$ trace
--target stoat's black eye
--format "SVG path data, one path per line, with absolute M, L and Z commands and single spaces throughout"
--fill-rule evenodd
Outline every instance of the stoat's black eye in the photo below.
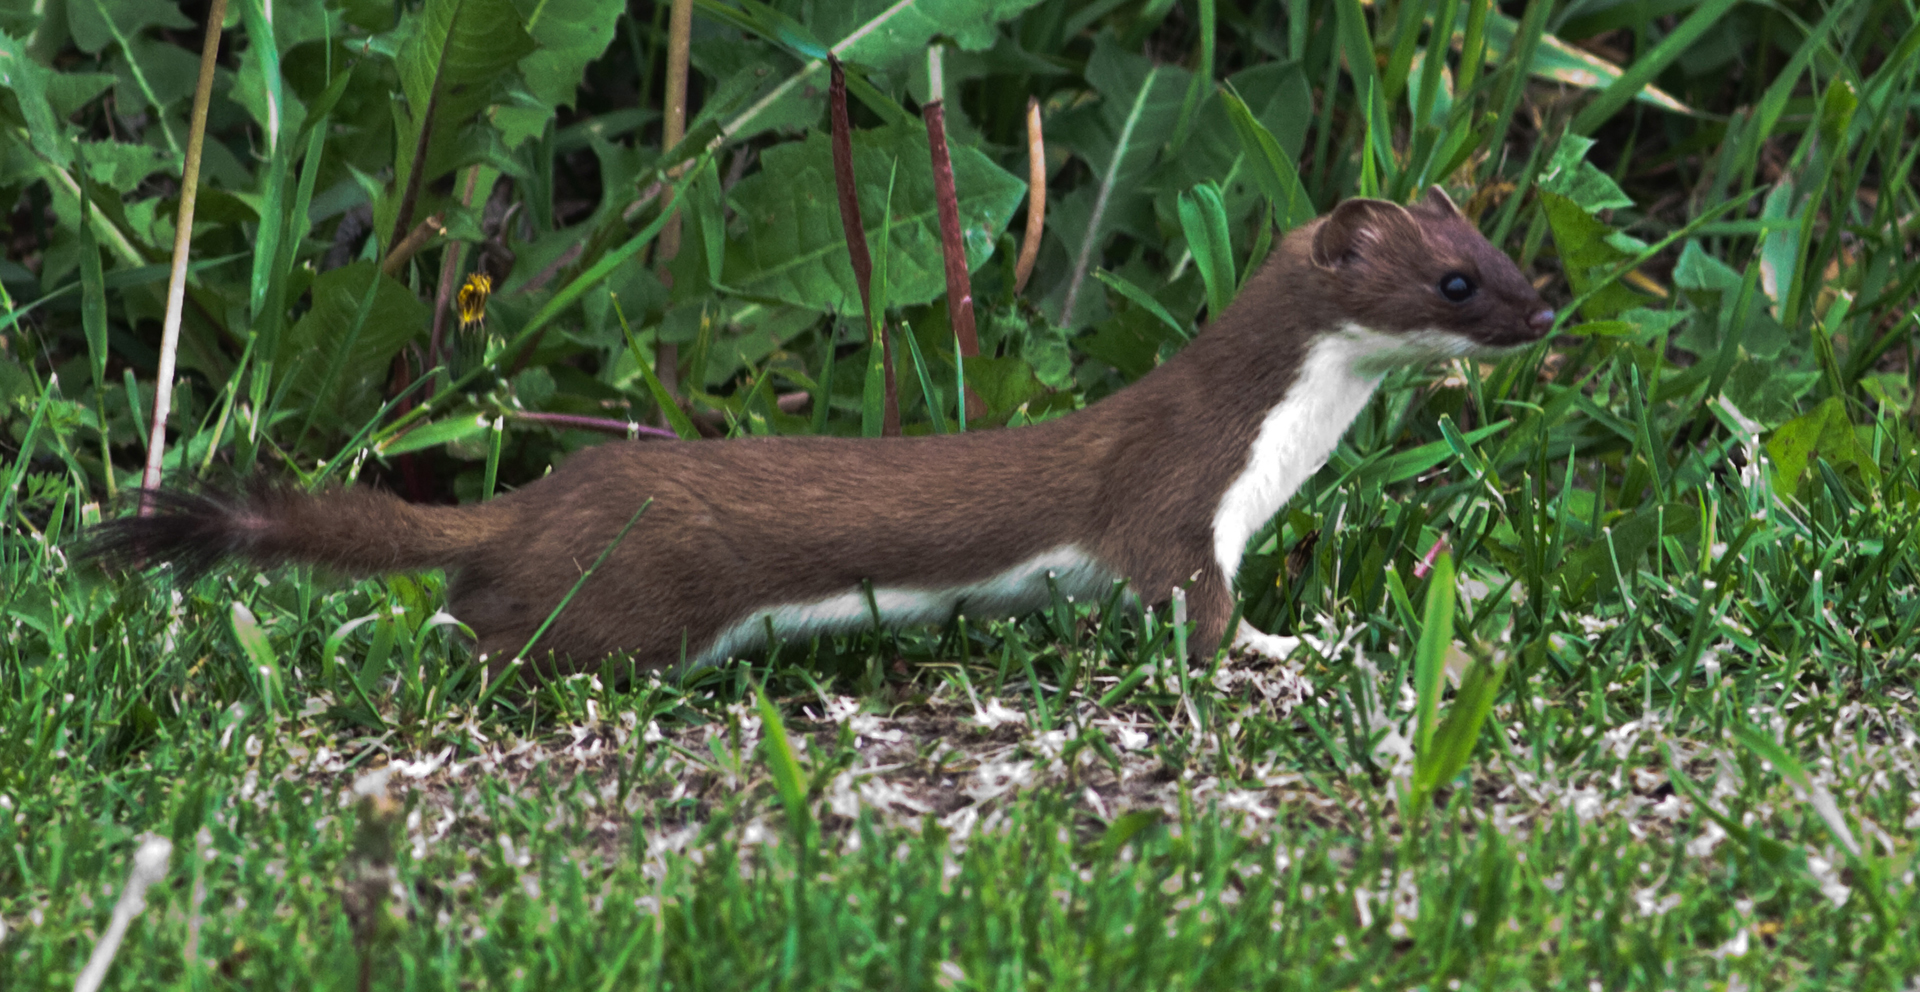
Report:
M 1475 294 L 1477 287 L 1471 278 L 1461 273 L 1453 272 L 1443 276 L 1438 284 L 1438 289 L 1447 300 L 1457 303 L 1463 303 Z

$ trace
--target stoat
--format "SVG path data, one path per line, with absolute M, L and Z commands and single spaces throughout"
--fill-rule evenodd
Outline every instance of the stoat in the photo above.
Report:
M 1117 578 L 1148 604 L 1186 588 L 1196 650 L 1210 653 L 1226 640 L 1236 574 L 1248 541 L 1322 465 L 1389 368 L 1534 343 L 1551 328 L 1555 316 L 1513 262 L 1489 243 L 1436 186 L 1414 207 L 1358 198 L 1287 234 L 1228 310 L 1214 317 L 1186 348 L 1134 384 L 1073 415 L 1014 429 L 902 438 L 775 437 L 610 443 L 577 453 L 550 475 L 490 502 L 458 507 L 414 505 L 364 486 L 309 493 L 267 487 L 233 498 L 175 491 L 156 493 L 158 513 L 101 524 L 88 550 L 120 564 L 174 562 L 189 575 L 231 556 L 260 567 L 303 561 L 361 574 L 447 569 L 449 606 L 497 666 L 517 654 L 644 502 L 649 507 L 530 651 L 545 671 L 588 669 L 610 654 L 629 653 L 643 667 L 715 663 L 763 645 L 768 628 L 787 641 L 871 626 L 871 602 L 887 625 L 943 622 L 955 614 L 1009 617 L 1050 603 L 1049 579 L 1065 595 L 1101 599 Z M 1235 643 L 1272 652 L 1288 644 L 1243 624 Z

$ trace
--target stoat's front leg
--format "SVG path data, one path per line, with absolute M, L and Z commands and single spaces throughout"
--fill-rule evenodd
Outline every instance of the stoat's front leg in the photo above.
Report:
M 1292 655 L 1301 644 L 1300 638 L 1270 634 L 1260 631 L 1242 618 L 1230 648 L 1235 651 L 1245 651 L 1276 660 L 1284 660 Z

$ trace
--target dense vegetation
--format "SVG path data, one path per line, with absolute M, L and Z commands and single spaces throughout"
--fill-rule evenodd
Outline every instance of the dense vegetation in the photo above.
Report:
M 152 880 L 105 981 L 124 987 L 1454 988 L 1905 988 L 1920 968 L 1915 663 L 1920 641 L 1914 306 L 1920 295 L 1920 17 L 1897 1 L 1297 0 L 703 0 L 693 5 L 684 138 L 673 123 L 669 7 L 602 0 L 236 3 L 214 62 L 163 466 L 172 480 L 377 481 L 419 500 L 482 500 L 613 434 L 881 433 L 891 383 L 904 432 L 1017 428 L 1092 403 L 1150 370 L 1225 304 L 1280 230 L 1355 194 L 1403 200 L 1440 183 L 1562 308 L 1561 338 L 1508 359 L 1394 374 L 1324 469 L 1256 541 L 1240 580 L 1248 618 L 1310 639 L 1286 667 L 1226 658 L 1177 665 L 1178 622 L 1062 602 L 1042 616 L 820 642 L 685 677 L 575 678 L 519 695 L 486 683 L 438 600 L 443 578 L 223 573 L 187 587 L 70 564 L 68 549 L 88 522 L 124 509 L 146 458 L 206 9 L 146 0 L 0 6 L 0 450 L 0 988 L 67 987 L 108 939 L 116 899 Z M 924 116 L 943 106 L 979 348 L 955 329 Z M 847 63 L 853 176 L 874 272 L 864 299 L 839 221 L 827 53 Z M 1015 288 L 1028 198 L 1028 99 L 1045 133 L 1046 225 L 1029 281 Z M 892 347 L 874 350 L 866 302 L 889 323 Z

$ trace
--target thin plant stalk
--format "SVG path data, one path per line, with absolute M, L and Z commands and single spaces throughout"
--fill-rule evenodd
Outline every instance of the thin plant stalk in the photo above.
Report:
M 937 91 L 923 109 L 929 142 L 941 237 L 949 315 L 960 349 L 956 361 L 980 354 L 963 234 L 958 213 L 957 194 L 944 123 L 944 104 Z M 985 404 L 978 396 L 969 389 L 966 398 L 969 417 L 977 418 L 985 414 Z M 938 81 L 941 46 L 935 45 L 929 51 L 930 74 Z
M 830 78 L 829 95 L 831 143 L 837 199 L 845 239 L 872 345 L 879 350 L 884 379 L 881 436 L 899 436 L 901 432 L 896 383 L 884 310 L 876 312 L 872 300 L 873 262 L 864 236 L 864 221 L 859 208 L 851 147 L 851 133 L 844 68 L 837 58 L 830 57 Z M 888 247 L 884 238 L 880 249 L 885 252 Z
M 1047 181 L 1044 140 L 1039 99 L 1030 97 L 1028 101 L 1026 122 L 1027 126 L 1029 159 L 1029 192 L 1026 229 L 1016 265 L 1014 291 L 1016 295 L 1023 291 L 1032 273 L 1040 247 L 1046 211 Z
M 154 410 L 142 488 L 147 492 L 159 487 L 165 444 L 165 425 L 170 412 L 172 388 L 178 349 L 202 150 L 220 38 L 226 10 L 226 0 L 211 0 L 192 111 L 175 228 L 176 232 L 156 380 Z M 139 511 L 143 517 L 153 512 L 149 496 L 143 491 Z
M 663 104 L 662 150 L 672 149 L 682 141 L 685 132 L 690 54 L 692 0 L 673 0 L 668 27 L 668 56 Z M 676 259 L 680 249 L 682 220 L 675 202 L 670 198 L 662 208 L 672 212 L 656 246 L 655 256 L 664 281 L 670 285 L 671 277 L 665 271 L 666 265 Z M 656 346 L 657 374 L 669 395 L 677 395 L 678 377 L 678 348 L 675 342 L 659 341 Z

